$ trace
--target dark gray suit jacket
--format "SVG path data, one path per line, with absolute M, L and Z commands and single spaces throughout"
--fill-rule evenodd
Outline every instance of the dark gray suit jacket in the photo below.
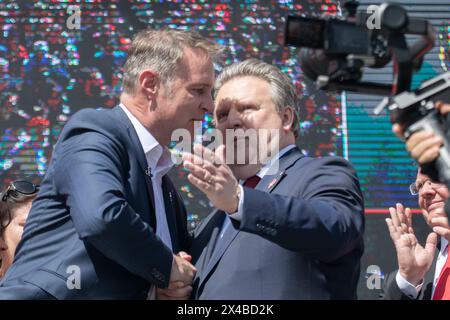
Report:
M 140 142 L 131 122 L 119 106 L 112 109 L 85 109 L 73 115 L 62 131 L 54 150 L 51 161 L 37 197 L 34 202 L 13 264 L 0 284 L 0 299 L 35 299 L 46 298 L 69 299 L 145 299 L 151 284 L 162 287 L 167 286 L 171 272 L 172 253 L 154 233 L 156 227 L 151 180 L 145 173 L 147 162 Z M 183 204 L 169 178 L 165 176 L 163 180 L 163 189 L 170 233 L 174 252 L 185 249 L 188 239 L 186 224 L 186 214 Z M 80 288 L 75 283 L 79 270 Z
M 216 211 L 206 218 L 195 231 L 193 244 L 190 251 L 198 271 L 194 283 L 193 299 L 355 299 L 358 279 L 360 271 L 360 260 L 363 250 L 364 211 L 363 198 L 355 172 L 346 160 L 334 157 L 316 158 L 304 157 L 298 149 L 294 148 L 281 158 L 278 174 L 265 176 L 254 189 L 244 188 L 243 218 L 240 223 L 235 222 L 227 228 L 222 239 L 217 240 L 225 217 L 224 212 Z

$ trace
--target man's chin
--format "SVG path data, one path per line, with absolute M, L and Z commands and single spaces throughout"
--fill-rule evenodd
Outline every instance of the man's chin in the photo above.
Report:
M 430 210 L 428 210 L 429 215 L 430 219 L 435 218 L 433 217 L 437 217 L 448 216 L 445 214 L 444 207 L 444 206 L 440 207 L 437 207 Z
M 196 120 L 192 119 L 194 120 L 189 121 L 189 122 L 184 129 L 186 129 L 193 138 L 195 134 L 202 134 L 202 121 Z
M 254 164 L 231 164 L 229 166 L 233 173 L 236 177 L 237 179 L 241 179 L 243 180 L 255 175 L 260 169 L 260 165 Z
M 239 171 L 245 170 L 246 164 L 242 164 L 230 163 L 232 164 L 228 164 L 228 165 L 234 174 L 236 174 L 236 172 L 241 172 Z
M 228 164 L 229 167 L 233 170 L 233 169 L 242 170 L 253 168 L 258 166 L 257 164 L 243 163 L 237 163 L 239 164 L 234 163 L 232 164 Z

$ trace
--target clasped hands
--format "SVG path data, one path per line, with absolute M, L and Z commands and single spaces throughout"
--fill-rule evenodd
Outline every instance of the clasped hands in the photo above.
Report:
M 183 167 L 189 171 L 188 180 L 205 194 L 214 206 L 216 208 L 228 213 L 234 213 L 237 211 L 239 202 L 239 191 L 238 182 L 225 160 L 225 145 L 219 146 L 215 153 L 209 149 L 199 145 L 194 145 L 194 154 L 187 153 L 183 154 Z M 192 292 L 192 281 L 196 271 L 195 267 L 190 264 L 192 257 L 183 251 L 174 256 L 171 276 L 168 288 L 163 289 L 158 288 L 156 292 L 156 298 L 159 300 L 176 300 L 189 299 Z
M 185 252 L 181 251 L 176 255 L 173 255 L 172 269 L 169 282 L 169 286 L 166 288 L 156 288 L 156 300 L 188 300 L 192 292 L 192 287 L 191 285 L 196 272 L 196 268 L 191 264 L 192 258 L 190 255 Z

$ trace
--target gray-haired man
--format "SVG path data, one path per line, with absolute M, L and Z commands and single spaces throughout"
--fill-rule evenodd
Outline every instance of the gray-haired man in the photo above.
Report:
M 190 171 L 189 180 L 205 193 L 218 210 L 210 214 L 195 231 L 195 237 L 190 253 L 198 271 L 194 281 L 194 299 L 355 299 L 363 246 L 362 235 L 364 227 L 363 198 L 355 172 L 346 160 L 335 157 L 312 158 L 304 156 L 295 145 L 298 120 L 296 108 L 297 98 L 296 91 L 290 79 L 276 67 L 255 59 L 251 59 L 226 67 L 217 78 L 214 117 L 215 125 L 223 134 L 227 148 L 219 147 L 215 154 L 201 147 L 205 159 L 199 159 L 194 155 L 185 155 L 184 166 Z M 226 130 L 257 130 L 259 140 L 264 136 L 263 132 L 275 130 L 278 134 L 270 135 L 267 144 L 278 148 L 271 158 L 254 164 L 249 156 L 260 152 L 245 152 L 245 163 L 234 162 L 227 164 L 225 159 L 230 147 Z M 250 143 L 245 139 L 244 146 L 253 149 L 264 144 Z M 234 152 L 239 150 L 231 145 Z M 215 158 L 221 160 L 213 164 Z

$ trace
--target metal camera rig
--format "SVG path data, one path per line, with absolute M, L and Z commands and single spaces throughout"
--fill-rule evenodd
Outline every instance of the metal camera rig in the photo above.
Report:
M 412 133 L 422 130 L 431 130 L 444 139 L 444 144 L 441 148 L 439 158 L 428 166 L 427 174 L 433 171 L 433 176 L 450 187 L 450 115 L 442 117 L 434 107 L 435 101 L 450 102 L 450 71 L 424 82 L 416 91 L 411 88 L 413 73 L 421 68 L 424 54 L 433 47 L 435 38 L 434 30 L 427 20 L 409 17 L 405 9 L 398 5 L 387 3 L 371 7 L 377 9 L 373 12 L 357 11 L 358 2 L 352 0 L 345 3 L 346 12 L 343 18 L 325 18 L 288 16 L 286 25 L 285 40 L 286 45 L 301 47 L 300 53 L 301 57 L 300 64 L 305 75 L 314 81 L 319 89 L 330 91 L 350 91 L 387 96 L 375 109 L 376 115 L 386 109 L 389 113 L 391 122 L 401 124 L 406 140 Z M 379 68 L 386 66 L 391 60 L 393 64 L 393 83 L 388 85 L 381 83 L 361 81 L 364 67 Z M 407 34 L 420 37 L 410 45 L 406 39 Z M 370 28 L 369 19 L 378 19 L 378 28 Z M 450 203 L 446 202 L 446 212 L 450 215 Z

